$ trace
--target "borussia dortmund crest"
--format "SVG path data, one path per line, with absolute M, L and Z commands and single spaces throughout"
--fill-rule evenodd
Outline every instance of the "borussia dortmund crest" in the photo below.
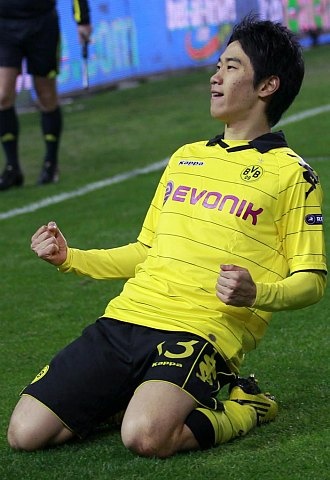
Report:
M 263 174 L 263 168 L 259 165 L 251 165 L 249 166 L 244 168 L 244 169 L 241 173 L 241 178 L 243 181 L 250 182 L 260 179 Z

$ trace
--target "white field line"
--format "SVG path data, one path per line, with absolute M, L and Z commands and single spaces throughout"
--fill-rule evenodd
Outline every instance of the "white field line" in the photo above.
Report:
M 91 183 L 70 192 L 64 192 L 60 194 L 44 198 L 45 199 L 27 205 L 22 207 L 13 209 L 6 212 L 0 213 L 0 220 L 4 220 L 10 218 L 23 214 L 33 212 L 50 205 L 54 205 L 86 194 L 102 188 L 122 182 L 126 180 L 164 168 L 169 159 L 167 158 L 163 160 L 149 165 L 145 167 L 135 169 L 125 173 L 119 174 L 103 180 Z
M 0 213 L 0 221 L 28 213 L 33 212 L 51 205 L 53 205 L 84 195 L 102 188 L 116 184 L 128 180 L 137 176 L 146 174 L 164 168 L 168 161 L 168 157 L 166 159 L 156 162 L 145 167 L 135 169 L 125 173 L 119 174 L 103 180 L 91 183 L 70 192 L 64 192 L 60 194 L 48 197 L 41 200 L 22 207 L 13 209 L 6 212 Z M 330 111 L 330 104 L 307 110 L 290 116 L 279 122 L 275 127 L 280 127 L 292 123 Z
M 321 114 L 330 111 L 330 104 L 327 104 L 322 106 L 303 111 L 299 113 L 291 115 L 284 119 L 279 122 L 276 126 L 277 127 L 281 127 L 288 124 L 303 120 L 307 118 Z

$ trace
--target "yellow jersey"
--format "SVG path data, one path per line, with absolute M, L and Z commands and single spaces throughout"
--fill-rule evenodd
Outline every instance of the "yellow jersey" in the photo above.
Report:
M 256 347 L 266 330 L 272 314 L 252 307 L 236 307 L 224 305 L 216 296 L 215 287 L 221 264 L 234 264 L 247 268 L 255 282 L 276 282 L 299 270 L 326 270 L 326 262 L 321 208 L 322 192 L 316 173 L 288 146 L 282 132 L 265 134 L 254 141 L 228 141 L 219 136 L 214 139 L 185 145 L 177 150 L 171 158 L 161 178 L 137 240 L 149 247 L 146 259 L 137 265 L 134 276 L 125 283 L 122 293 L 110 301 L 103 316 L 158 329 L 192 332 L 210 341 L 226 360 L 231 369 L 237 372 L 245 354 Z

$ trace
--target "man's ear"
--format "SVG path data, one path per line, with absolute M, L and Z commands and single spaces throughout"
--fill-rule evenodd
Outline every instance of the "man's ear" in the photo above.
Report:
M 277 91 L 280 85 L 280 80 L 278 76 L 273 75 L 262 81 L 259 86 L 259 95 L 261 98 L 265 98 L 269 96 L 270 96 Z

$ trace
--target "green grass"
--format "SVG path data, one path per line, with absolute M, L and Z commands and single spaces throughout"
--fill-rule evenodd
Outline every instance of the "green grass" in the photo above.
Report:
M 36 258 L 30 250 L 30 238 L 37 226 L 55 218 L 71 245 L 83 248 L 116 246 L 135 239 L 161 172 L 155 172 L 20 216 L 0 221 L 1 323 L 0 350 L 0 477 L 5 480 L 102 479 L 126 480 L 163 478 L 246 480 L 268 478 L 272 480 L 327 480 L 329 476 L 326 465 L 329 454 L 328 375 L 328 315 L 330 300 L 328 292 L 319 304 L 300 311 L 276 314 L 263 342 L 246 360 L 242 373 L 256 372 L 264 387 L 276 393 L 280 407 L 278 419 L 271 424 L 254 430 L 248 436 L 210 451 L 181 454 L 164 461 L 138 458 L 122 447 L 118 431 L 104 431 L 84 441 L 37 453 L 14 453 L 6 444 L 6 430 L 10 414 L 18 398 L 18 393 L 50 359 L 54 353 L 78 335 L 85 326 L 101 315 L 108 300 L 120 291 L 123 282 L 99 282 L 72 275 L 61 276 L 54 268 Z M 64 108 L 66 126 L 61 149 L 61 183 L 40 189 L 34 185 L 41 164 L 42 148 L 37 113 L 21 115 L 21 142 L 22 164 L 26 174 L 26 186 L 0 194 L 0 212 L 5 212 L 62 192 L 70 191 L 86 184 L 163 159 L 183 143 L 210 137 L 219 132 L 222 128 L 208 116 L 209 95 L 208 81 L 211 71 L 202 70 L 163 80 L 146 83 L 130 90 L 104 92 L 78 100 Z M 325 194 L 324 210 L 326 218 L 327 246 L 329 251 L 330 168 L 330 116 L 329 112 L 284 127 L 291 146 L 304 157 L 309 159 L 320 175 Z M 306 78 L 302 92 L 287 115 L 329 103 L 329 45 L 306 52 Z

